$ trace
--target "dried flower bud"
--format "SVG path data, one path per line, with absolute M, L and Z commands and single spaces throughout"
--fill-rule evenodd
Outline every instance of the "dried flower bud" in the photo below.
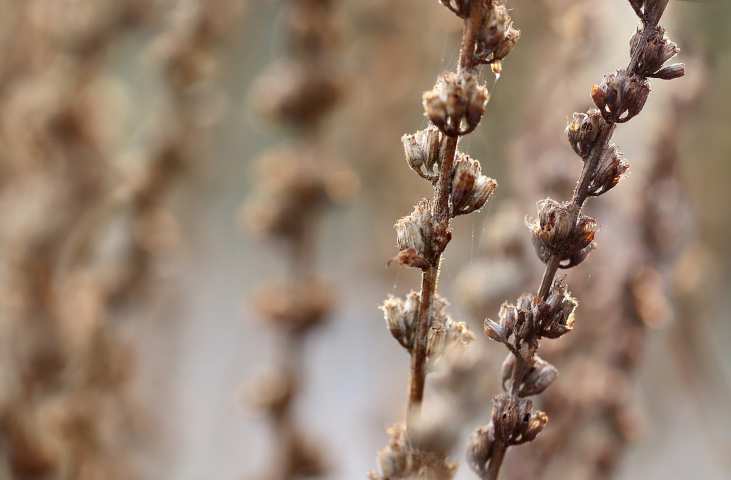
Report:
M 427 128 L 412 134 L 402 136 L 406 159 L 409 165 L 414 171 L 422 177 L 434 183 L 439 177 L 441 135 L 438 129 L 432 125 Z
M 410 351 L 412 348 L 419 302 L 419 295 L 412 291 L 406 297 L 405 301 L 400 298 L 389 296 L 380 308 L 384 313 L 386 324 L 393 337 L 405 348 Z
M 474 336 L 465 323 L 455 321 L 447 315 L 446 310 L 449 304 L 444 298 L 436 294 L 433 298 L 429 321 L 430 327 L 427 340 L 427 360 L 431 368 L 444 354 L 456 348 L 463 348 L 473 340 Z M 388 329 L 397 341 L 408 351 L 412 351 L 420 306 L 420 297 L 419 293 L 412 291 L 403 299 L 389 296 L 381 307 Z
M 486 319 L 484 323 L 484 331 L 487 336 L 493 340 L 502 343 L 506 342 L 508 337 L 512 332 L 510 332 L 502 325 L 490 319 Z
M 528 342 L 530 350 L 521 353 L 523 360 L 533 365 L 535 360 L 533 355 L 533 351 L 537 345 L 537 340 L 542 337 L 551 338 L 557 338 L 573 329 L 574 319 L 573 315 L 576 305 L 576 301 L 567 290 L 563 280 L 557 279 L 554 283 L 547 299 L 543 301 L 531 294 L 525 294 L 520 296 L 515 304 L 505 303 L 501 306 L 498 322 L 490 320 L 485 320 L 485 332 L 488 337 L 501 343 L 507 343 L 518 344 L 522 342 Z M 503 382 L 504 386 L 512 374 L 513 365 L 510 355 L 506 360 L 502 367 Z M 511 342 L 511 337 L 516 340 Z
M 538 220 L 529 221 L 527 225 L 531 231 L 531 239 L 538 257 L 545 263 L 549 261 L 552 255 L 558 255 L 561 262 L 561 267 L 566 268 L 573 265 L 573 261 L 583 254 L 583 259 L 590 250 L 583 251 L 592 244 L 597 228 L 596 220 L 580 213 L 574 224 L 572 210 L 573 206 L 570 202 L 560 203 L 549 198 L 538 202 Z
M 495 440 L 505 445 L 513 446 L 534 440 L 547 424 L 548 418 L 544 411 L 533 411 L 533 403 L 529 400 L 516 398 L 504 393 L 495 397 L 493 401 L 492 418 Z
M 326 69 L 316 68 L 307 68 L 296 63 L 283 62 L 272 65 L 255 83 L 251 92 L 251 96 L 260 112 L 275 121 L 294 126 L 310 126 L 315 123 L 336 105 L 342 95 L 342 80 Z
M 610 144 L 601 157 L 596 170 L 588 186 L 588 194 L 592 196 L 598 196 L 605 193 L 617 185 L 623 175 L 629 168 L 629 164 L 624 161 L 624 155 L 617 148 L 615 144 Z
M 334 305 L 334 300 L 331 287 L 319 279 L 311 279 L 303 282 L 270 285 L 264 288 L 258 293 L 255 299 L 255 304 L 264 319 L 279 328 L 298 334 L 302 334 L 323 322 Z
M 357 179 L 346 169 L 335 167 L 331 164 L 324 168 L 320 158 L 315 159 L 316 152 L 305 148 L 286 147 L 272 150 L 265 153 L 256 161 L 257 190 L 244 205 L 242 211 L 242 222 L 255 233 L 288 238 L 299 238 L 308 225 L 317 218 L 325 207 L 342 202 L 352 195 L 353 190 L 357 188 Z
M 388 429 L 389 444 L 378 453 L 378 461 L 380 473 L 369 472 L 369 480 L 390 480 L 416 478 L 431 478 L 443 480 L 448 480 L 453 478 L 457 466 L 447 460 L 445 456 L 432 452 L 424 451 L 414 448 L 410 443 L 411 439 L 407 438 L 405 425 L 397 424 Z M 425 473 L 430 476 L 424 477 Z
M 495 441 L 494 425 L 491 423 L 487 425 L 477 428 L 472 434 L 469 441 L 467 449 L 467 461 L 470 467 L 478 476 L 482 477 L 487 470 L 487 466 L 493 454 L 493 449 Z
M 467 18 L 469 15 L 470 0 L 439 0 L 439 2 L 447 8 L 458 16 L 462 18 Z
M 434 125 L 446 135 L 453 137 L 467 134 L 475 129 L 484 113 L 489 96 L 487 89 L 479 84 L 476 75 L 466 71 L 457 73 L 448 72 L 440 76 L 434 88 L 423 95 L 423 103 L 426 115 Z
M 645 79 L 637 75 L 629 75 L 623 70 L 619 70 L 615 73 L 606 75 L 601 85 L 594 85 L 592 89 L 592 98 L 606 121 L 610 123 L 623 123 L 635 116 L 642 110 L 650 92 L 650 87 Z
M 578 302 L 571 295 L 562 279 L 556 279 L 544 304 L 547 308 L 543 309 L 540 321 L 541 336 L 543 337 L 555 339 L 569 332 L 573 329 L 575 320 L 574 314 Z
M 418 202 L 413 211 L 410 215 L 399 219 L 395 225 L 397 236 L 397 244 L 401 253 L 398 259 L 402 264 L 416 268 L 428 268 L 431 249 L 432 220 L 431 207 L 431 203 L 428 199 L 423 199 Z
M 566 131 L 570 145 L 583 160 L 588 158 L 599 134 L 601 129 L 607 124 L 600 113 L 597 109 L 592 109 L 585 113 L 574 113 L 571 120 L 566 127 Z
M 649 26 L 645 27 L 649 33 L 645 34 L 645 30 L 638 30 L 633 36 L 630 41 L 630 49 L 633 54 L 639 48 L 643 48 L 638 54 L 637 68 L 636 72 L 645 77 L 651 76 L 659 70 L 665 63 L 679 52 L 677 45 L 665 36 L 665 29 L 659 26 Z M 641 45 L 642 36 L 646 35 L 646 41 L 644 45 Z
M 538 216 L 541 239 L 548 243 L 557 244 L 563 242 L 571 235 L 573 228 L 570 209 L 568 203 L 561 203 L 549 198 L 538 202 Z
M 546 425 L 548 421 L 548 417 L 544 411 L 533 411 L 533 406 L 531 400 L 522 400 L 519 404 L 519 422 L 512 437 L 512 445 L 517 445 L 528 442 L 533 441 Z
M 254 407 L 265 411 L 271 415 L 276 417 L 285 412 L 297 390 L 296 379 L 292 376 L 281 370 L 273 370 L 266 373 L 252 383 L 251 387 L 247 389 L 247 398 L 250 404 Z
M 519 387 L 518 392 L 519 396 L 524 397 L 536 395 L 541 393 L 555 380 L 558 375 L 558 370 L 552 365 L 538 356 L 535 356 L 533 365 L 523 379 L 522 383 Z
M 677 63 L 662 68 L 652 75 L 651 77 L 666 80 L 670 80 L 681 77 L 685 75 L 685 65 L 682 63 Z
M 520 37 L 520 31 L 513 26 L 513 21 L 509 14 L 506 6 L 502 4 L 495 4 L 491 10 L 478 34 L 475 52 L 476 57 L 481 63 L 492 64 L 505 58 L 512 50 L 517 43 Z
M 497 182 L 493 179 L 482 175 L 480 163 L 465 154 L 458 152 L 453 172 L 453 181 L 451 195 L 451 200 L 452 216 L 462 215 L 470 213 L 483 207 L 486 202 L 492 195 L 497 187 Z

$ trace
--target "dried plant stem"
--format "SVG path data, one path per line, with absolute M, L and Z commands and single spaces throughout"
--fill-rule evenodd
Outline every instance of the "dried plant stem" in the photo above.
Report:
M 500 309 L 500 322 L 486 321 L 485 332 L 492 339 L 503 344 L 510 352 L 502 367 L 503 393 L 495 397 L 491 424 L 477 435 L 472 450 L 477 473 L 490 480 L 497 479 L 507 447 L 533 440 L 549 420 L 543 412 L 533 412 L 533 403 L 525 397 L 541 394 L 557 376 L 557 369 L 537 355 L 541 338 L 558 338 L 573 329 L 575 301 L 568 293 L 564 281 L 555 279 L 558 268 L 570 268 L 581 263 L 591 251 L 597 226 L 595 220 L 582 214 L 582 208 L 588 197 L 602 195 L 614 187 L 628 168 L 621 153 L 610 141 L 618 123 L 624 123 L 640 113 L 650 92 L 648 77 L 671 79 L 684 75 L 684 65 L 662 66 L 678 52 L 677 46 L 665 37 L 663 28 L 657 25 L 667 5 L 667 0 L 629 0 L 642 19 L 643 27 L 631 40 L 631 59 L 627 68 L 606 76 L 601 85 L 594 85 L 591 94 L 598 110 L 575 114 L 567 129 L 569 143 L 585 163 L 569 202 L 561 203 L 549 198 L 538 203 L 539 219 L 529 225 L 536 252 L 546 266 L 537 295 L 525 294 L 514 305 L 505 303 Z M 505 387 L 509 378 L 510 389 Z
M 407 420 L 419 414 L 423 398 L 426 379 L 426 365 L 428 335 L 430 327 L 430 314 L 432 307 L 432 301 L 437 288 L 442 253 L 437 253 L 431 265 L 422 274 L 422 281 L 419 313 L 415 340 L 411 363 L 411 378 Z M 435 235 L 442 238 L 448 238 L 451 217 L 449 200 L 451 189 L 452 177 L 459 136 L 448 136 L 445 141 L 440 153 L 441 163 L 438 182 L 435 190 L 432 215 L 434 219 Z M 491 2 L 474 1 L 470 3 L 469 18 L 465 18 L 457 72 L 474 67 L 474 53 L 478 32 L 484 20 L 486 9 Z
M 497 75 L 501 70 L 500 61 L 505 58 L 518 40 L 520 33 L 514 28 L 506 6 L 500 0 L 439 0 L 442 4 L 464 21 L 457 71 L 443 73 L 432 90 L 422 95 L 425 114 L 431 124 L 424 130 L 402 137 L 407 162 L 413 171 L 433 185 L 433 197 L 418 201 L 411 215 L 399 219 L 395 226 L 400 253 L 395 258 L 400 264 L 422 270 L 421 291 L 408 293 L 405 299 L 389 297 L 382 306 L 388 328 L 393 336 L 411 355 L 411 374 L 405 426 L 400 423 L 388 430 L 391 438 L 389 445 L 379 452 L 380 475 L 372 472 L 371 479 L 422 478 L 446 479 L 452 477 L 457 467 L 446 459 L 457 441 L 453 434 L 458 420 L 445 415 L 436 420 L 421 414 L 427 373 L 444 357 L 456 358 L 474 337 L 465 324 L 454 321 L 444 313 L 448 302 L 436 292 L 443 253 L 451 239 L 451 220 L 457 216 L 471 213 L 482 208 L 494 192 L 497 183 L 483 174 L 480 163 L 458 150 L 459 138 L 475 130 L 483 116 L 488 100 L 487 88 L 479 83 L 477 67 L 481 64 L 490 65 Z

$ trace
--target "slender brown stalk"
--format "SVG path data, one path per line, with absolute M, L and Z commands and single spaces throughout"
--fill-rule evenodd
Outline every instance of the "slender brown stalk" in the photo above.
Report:
M 545 413 L 533 410 L 533 403 L 525 397 L 541 394 L 557 377 L 557 369 L 537 355 L 541 338 L 557 338 L 572 330 L 576 301 L 570 296 L 562 279 L 555 279 L 558 268 L 570 268 L 583 262 L 591 251 L 596 230 L 596 221 L 581 212 L 588 197 L 602 195 L 614 187 L 628 167 L 616 146 L 610 143 L 617 124 L 626 122 L 641 111 L 649 94 L 648 77 L 671 79 L 685 74 L 683 65 L 662 66 L 679 51 L 676 46 L 664 36 L 664 30 L 658 24 L 668 0 L 629 0 L 644 25 L 631 40 L 631 59 L 627 68 L 606 76 L 602 84 L 593 86 L 592 97 L 598 109 L 574 115 L 567 129 L 568 139 L 575 152 L 583 159 L 584 165 L 570 201 L 561 203 L 549 198 L 538 203 L 539 218 L 529 225 L 536 252 L 546 266 L 537 295 L 524 294 L 514 305 L 504 304 L 500 311 L 500 322 L 486 321 L 485 332 L 492 339 L 505 345 L 510 352 L 502 367 L 503 393 L 494 398 L 491 424 L 474 437 L 471 462 L 479 476 L 492 480 L 497 479 L 507 448 L 533 440 L 542 430 L 547 422 Z
M 439 0 L 464 21 L 457 70 L 440 76 L 433 90 L 424 94 L 423 101 L 426 115 L 432 124 L 425 129 L 402 138 L 409 166 L 420 176 L 433 184 L 433 197 L 418 202 L 412 214 L 399 220 L 396 225 L 397 241 L 400 251 L 395 259 L 401 264 L 422 270 L 421 291 L 408 294 L 405 300 L 389 297 L 382 307 L 390 333 L 411 353 L 410 389 L 408 398 L 406 427 L 398 425 L 390 430 L 391 444 L 379 453 L 381 476 L 372 473 L 371 478 L 450 478 L 456 467 L 446 460 L 452 441 L 435 441 L 424 429 L 425 419 L 421 412 L 427 375 L 430 369 L 446 351 L 466 344 L 473 338 L 466 326 L 449 318 L 444 311 L 447 303 L 437 292 L 442 255 L 451 238 L 451 220 L 457 216 L 473 212 L 483 207 L 496 188 L 496 182 L 483 175 L 480 164 L 458 150 L 459 139 L 477 127 L 485 111 L 488 98 L 487 90 L 478 80 L 478 65 L 490 65 L 495 73 L 500 73 L 500 61 L 511 51 L 519 36 L 503 2 L 490 0 Z

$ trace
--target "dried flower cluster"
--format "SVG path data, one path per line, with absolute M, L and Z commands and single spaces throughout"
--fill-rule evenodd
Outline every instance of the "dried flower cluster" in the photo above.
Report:
M 496 182 L 483 174 L 480 163 L 458 149 L 459 138 L 475 130 L 485 113 L 489 95 L 486 87 L 480 83 L 478 67 L 482 64 L 490 64 L 496 74 L 500 73 L 500 62 L 511 50 L 519 37 L 503 1 L 473 0 L 440 2 L 464 21 L 461 51 L 457 71 L 440 74 L 433 89 L 423 94 L 424 113 L 430 123 L 425 129 L 402 138 L 407 163 L 414 172 L 431 183 L 434 189 L 434 198 L 420 200 L 410 215 L 399 220 L 395 225 L 399 253 L 394 259 L 403 265 L 422 270 L 421 292 L 410 292 L 404 299 L 389 297 L 383 306 L 387 327 L 394 337 L 411 354 L 411 381 L 406 425 L 395 425 L 390 431 L 391 443 L 378 454 L 380 472 L 369 474 L 374 479 L 421 478 L 437 479 L 450 478 L 457 467 L 446 458 L 454 444 L 453 436 L 431 436 L 424 433 L 450 430 L 449 421 L 440 423 L 432 417 L 421 415 L 426 377 L 439 358 L 461 349 L 474 337 L 465 324 L 451 320 L 445 313 L 446 302 L 436 291 L 442 254 L 451 239 L 451 219 L 481 209 L 496 190 Z
M 548 420 L 545 414 L 534 410 L 531 402 L 524 397 L 538 394 L 545 390 L 556 377 L 557 369 L 537 355 L 541 338 L 557 338 L 572 330 L 576 302 L 567 291 L 563 279 L 554 279 L 558 269 L 573 267 L 585 260 L 592 249 L 597 226 L 596 220 L 583 214 L 581 210 L 588 197 L 604 194 L 615 186 L 628 168 L 620 152 L 610 141 L 617 123 L 627 122 L 642 110 L 650 90 L 648 77 L 671 78 L 681 75 L 685 68 L 679 65 L 669 67 L 674 73 L 670 75 L 662 65 L 677 52 L 677 47 L 667 38 L 658 23 L 667 5 L 667 0 L 651 0 L 643 2 L 630 1 L 642 21 L 642 27 L 632 40 L 630 46 L 631 60 L 627 68 L 606 76 L 601 84 L 593 87 L 591 96 L 598 109 L 574 115 L 567 128 L 569 143 L 585 164 L 570 202 L 558 202 L 549 198 L 538 203 L 538 218 L 528 223 L 536 253 L 546 267 L 538 295 L 522 295 L 515 304 L 503 304 L 497 322 L 490 320 L 485 321 L 485 331 L 488 337 L 506 346 L 511 351 L 502 368 L 503 392 L 494 399 L 491 423 L 475 433 L 470 451 L 470 463 L 481 478 L 497 479 L 508 447 L 536 437 Z
M 252 95 L 257 107 L 266 118 L 293 129 L 296 135 L 287 147 L 277 147 L 264 153 L 259 160 L 255 174 L 256 190 L 244 207 L 245 222 L 253 232 L 281 242 L 287 248 L 291 274 L 287 279 L 264 286 L 255 298 L 255 306 L 265 321 L 278 332 L 282 342 L 279 364 L 252 387 L 252 403 L 268 416 L 275 434 L 276 458 L 265 478 L 277 480 L 322 476 L 326 473 L 327 463 L 318 446 L 294 420 L 293 406 L 302 382 L 302 345 L 306 334 L 325 321 L 332 311 L 335 301 L 332 285 L 317 277 L 314 267 L 316 224 L 326 207 L 346 201 L 356 186 L 354 177 L 349 170 L 325 159 L 320 137 L 322 125 L 327 113 L 339 102 L 343 92 L 343 83 L 335 68 L 334 51 L 336 32 L 332 2 L 328 0 L 289 0 L 284 13 L 288 57 L 269 67 L 253 85 Z

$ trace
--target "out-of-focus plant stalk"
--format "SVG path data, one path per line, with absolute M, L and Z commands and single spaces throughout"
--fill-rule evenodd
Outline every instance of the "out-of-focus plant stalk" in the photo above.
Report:
M 253 402 L 268 415 L 274 433 L 275 456 L 266 477 L 275 480 L 288 480 L 303 476 L 316 477 L 326 474 L 328 464 L 319 447 L 297 423 L 293 410 L 298 392 L 306 385 L 303 350 L 306 334 L 326 321 L 335 304 L 334 289 L 318 277 L 316 270 L 316 241 L 318 220 L 327 207 L 340 203 L 350 197 L 356 185 L 355 178 L 349 170 L 326 158 L 324 123 L 327 115 L 340 101 L 344 86 L 336 56 L 337 31 L 334 16 L 334 2 L 327 0 L 290 0 L 283 3 L 286 56 L 267 68 L 253 87 L 252 96 L 263 116 L 292 130 L 291 145 L 271 149 L 262 154 L 253 177 L 255 191 L 245 206 L 246 221 L 250 229 L 271 241 L 283 243 L 289 275 L 284 280 L 264 286 L 254 300 L 260 315 L 277 331 L 280 343 L 278 365 L 252 389 Z

